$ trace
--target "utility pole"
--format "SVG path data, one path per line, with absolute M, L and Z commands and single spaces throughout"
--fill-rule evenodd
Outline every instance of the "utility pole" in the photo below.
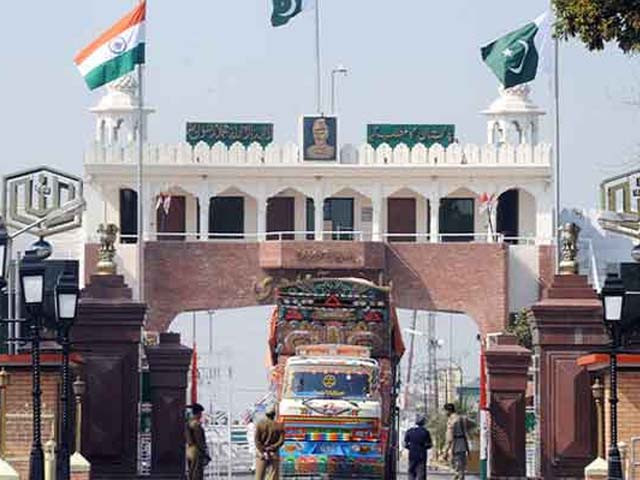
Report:
M 428 374 L 431 384 L 430 392 L 431 394 L 431 403 L 430 407 L 436 411 L 439 407 L 438 385 L 437 370 L 437 356 L 438 340 L 436 339 L 435 324 L 435 312 L 428 312 L 427 321 L 428 353 Z

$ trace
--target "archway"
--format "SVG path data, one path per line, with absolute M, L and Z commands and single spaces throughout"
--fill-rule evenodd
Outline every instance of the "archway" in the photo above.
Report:
M 534 196 L 527 191 L 521 188 L 511 188 L 499 194 L 496 215 L 496 229 L 498 233 L 503 235 L 505 242 L 513 244 L 520 243 L 523 239 L 525 240 L 536 237 L 536 201 Z

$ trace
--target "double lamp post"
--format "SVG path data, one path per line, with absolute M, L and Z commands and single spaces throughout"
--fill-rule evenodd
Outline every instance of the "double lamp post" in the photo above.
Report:
M 621 278 L 616 274 L 609 274 L 601 291 L 601 297 L 603 305 L 603 312 L 604 322 L 610 337 L 610 393 L 609 397 L 610 409 L 610 442 L 608 454 L 608 480 L 623 480 L 623 471 L 621 457 L 618 445 L 618 431 L 617 406 L 618 402 L 617 381 L 618 368 L 617 361 L 618 354 L 636 330 L 638 320 L 633 312 L 635 305 L 629 305 L 631 298 L 636 296 L 628 292 Z
M 48 312 L 46 306 L 46 279 L 47 265 L 43 260 L 49 253 L 42 255 L 42 250 L 35 249 L 26 252 L 20 264 L 19 272 L 22 301 L 26 310 L 26 319 L 8 321 L 24 323 L 29 327 L 29 335 L 8 340 L 12 342 L 30 342 L 32 385 L 33 429 L 29 475 L 29 480 L 44 480 L 44 454 L 42 446 L 41 421 L 41 364 L 40 360 L 43 322 L 47 316 L 56 318 L 53 324 L 62 353 L 62 363 L 61 372 L 62 382 L 60 400 L 62 406 L 60 443 L 58 449 L 56 471 L 58 480 L 68 480 L 70 476 L 70 465 L 69 438 L 71 434 L 69 426 L 70 374 L 69 364 L 70 348 L 70 329 L 76 317 L 79 293 L 77 274 L 64 270 L 57 279 L 54 295 L 54 312 Z M 7 253 L 10 239 L 5 226 L 0 218 L 0 286 L 6 285 L 9 259 Z

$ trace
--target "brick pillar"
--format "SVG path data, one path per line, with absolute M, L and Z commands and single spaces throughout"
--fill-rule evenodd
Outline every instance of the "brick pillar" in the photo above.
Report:
M 546 479 L 559 478 L 583 478 L 585 467 L 596 457 L 597 427 L 591 390 L 591 381 L 588 371 L 577 364 L 577 359 L 583 355 L 606 346 L 608 339 L 603 326 L 601 304 L 594 290 L 588 285 L 586 277 L 575 275 L 556 275 L 542 300 L 531 307 L 534 313 L 533 330 L 534 353 L 539 359 L 539 383 L 538 388 L 540 404 L 541 476 Z
M 83 379 L 86 383 L 86 392 L 83 400 L 82 445 L 77 447 L 91 464 L 91 479 L 128 479 L 137 477 L 137 448 L 139 383 L 139 348 L 146 305 L 132 301 L 131 289 L 125 285 L 123 277 L 119 275 L 93 275 L 88 286 L 82 291 L 77 321 L 72 330 L 72 340 L 75 350 L 81 354 L 84 360 Z
M 526 405 L 525 400 L 531 354 L 529 350 L 518 345 L 515 335 L 499 334 L 491 337 L 486 352 L 486 363 L 488 383 L 488 405 L 490 417 L 489 460 L 490 479 L 526 479 L 525 426 Z
M 183 479 L 185 475 L 185 419 L 184 414 L 188 372 L 192 354 L 192 350 L 180 344 L 180 335 L 175 333 L 161 333 L 159 345 L 146 348 L 146 354 L 149 366 L 150 384 L 152 408 L 152 457 L 151 474 L 154 479 Z

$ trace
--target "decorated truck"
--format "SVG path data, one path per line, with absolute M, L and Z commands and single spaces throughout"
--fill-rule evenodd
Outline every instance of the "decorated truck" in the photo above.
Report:
M 395 311 L 390 302 L 389 289 L 361 279 L 327 278 L 301 281 L 281 287 L 276 294 L 277 304 L 271 319 L 269 340 L 272 365 L 272 380 L 278 402 L 279 420 L 285 425 L 286 439 L 280 451 L 281 461 L 280 478 L 293 479 L 395 479 L 398 432 L 396 403 L 397 391 L 397 367 L 404 349 Z

